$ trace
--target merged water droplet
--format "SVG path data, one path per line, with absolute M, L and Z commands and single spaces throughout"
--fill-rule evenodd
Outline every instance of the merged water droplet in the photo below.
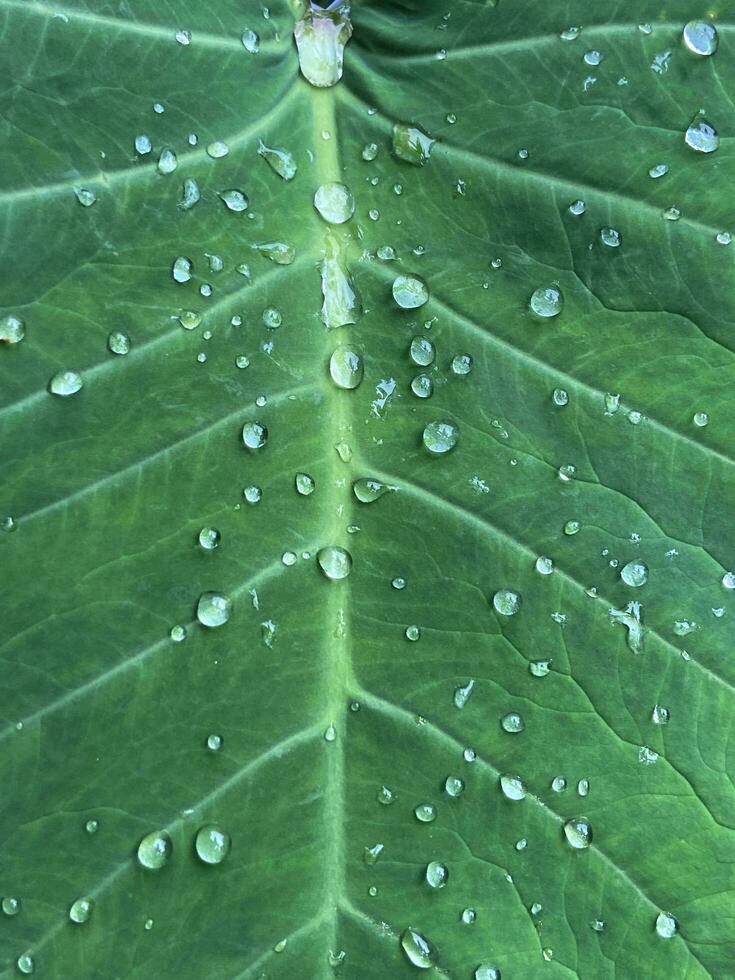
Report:
M 273 171 L 286 181 L 292 180 L 295 176 L 297 172 L 297 164 L 292 154 L 284 149 L 267 146 L 262 140 L 259 140 L 257 153 L 266 161 Z
M 211 865 L 220 864 L 227 856 L 231 847 L 231 840 L 229 835 L 216 824 L 207 824 L 200 828 L 195 837 L 195 846 L 196 854 L 202 862 Z
M 429 300 L 429 292 L 425 282 L 420 277 L 409 275 L 398 275 L 392 285 L 392 294 L 397 305 L 403 309 L 415 309 L 424 305 Z
M 684 26 L 682 38 L 685 45 L 692 53 L 702 56 L 712 56 L 718 48 L 718 34 L 714 25 L 705 21 L 694 20 L 689 22 Z
M 560 289 L 554 286 L 540 287 L 533 292 L 530 298 L 529 304 L 531 311 L 540 317 L 547 318 L 556 316 L 560 314 L 563 308 L 563 297 Z
M 138 862 L 145 868 L 149 870 L 157 870 L 163 867 L 171 857 L 173 846 L 170 836 L 166 831 L 156 831 L 145 836 L 141 841 L 138 847 L 137 854 Z
M 423 166 L 429 159 L 432 149 L 436 142 L 425 132 L 420 127 L 404 123 L 396 123 L 393 128 L 392 137 L 392 146 L 394 155 L 399 159 L 415 166 Z
M 422 435 L 423 446 L 433 455 L 442 455 L 451 451 L 457 444 L 459 437 L 459 429 L 453 422 L 446 420 L 439 420 L 429 423 L 425 428 Z
M 331 224 L 343 224 L 353 216 L 355 208 L 354 198 L 349 188 L 341 182 L 333 181 L 320 185 L 314 196 L 314 206 L 323 219 Z
M 197 181 L 193 179 L 186 179 L 183 184 L 181 200 L 179 204 L 180 208 L 187 210 L 191 209 L 198 203 L 201 198 L 200 190 Z
M 58 372 L 51 378 L 48 386 L 50 393 L 62 397 L 66 397 L 74 394 L 81 390 L 83 383 L 81 376 L 77 372 L 70 370 L 63 370 Z
M 344 345 L 335 349 L 330 359 L 329 370 L 331 378 L 337 387 L 346 390 L 356 389 L 363 380 L 364 368 L 362 357 L 358 352 L 351 347 Z
M 593 836 L 592 828 L 586 817 L 577 817 L 565 821 L 563 829 L 567 843 L 574 849 L 585 849 L 591 844 Z
M 350 574 L 352 567 L 352 557 L 348 551 L 338 546 L 328 546 L 319 550 L 317 554 L 317 562 L 319 567 L 325 576 L 331 580 L 340 580 L 345 578 Z
M 237 189 L 228 189 L 218 192 L 218 195 L 229 211 L 237 213 L 243 212 L 248 209 L 249 201 L 247 196 L 241 191 Z
M 436 951 L 429 939 L 412 927 L 403 930 L 400 939 L 400 943 L 403 950 L 410 963 L 421 969 L 429 969 L 433 967 L 437 958 Z
M 196 612 L 197 618 L 201 624 L 209 628 L 215 628 L 225 624 L 230 619 L 232 608 L 232 600 L 223 594 L 215 592 L 205 592 L 199 598 Z
M 474 689 L 475 682 L 472 678 L 467 684 L 457 687 L 454 692 L 453 701 L 455 706 L 460 709 L 465 707 Z

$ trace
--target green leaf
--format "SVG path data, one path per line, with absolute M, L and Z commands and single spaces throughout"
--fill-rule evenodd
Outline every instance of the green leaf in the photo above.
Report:
M 43 980 L 321 978 L 372 980 L 415 976 L 534 978 L 727 978 L 735 961 L 732 725 L 735 443 L 733 247 L 735 29 L 715 2 L 719 50 L 699 56 L 682 42 L 682 28 L 697 12 L 682 0 L 605 5 L 505 0 L 359 2 L 350 16 L 313 13 L 298 33 L 311 86 L 301 74 L 293 32 L 304 11 L 288 4 L 93 4 L 0 0 L 6 63 L 2 100 L 4 265 L 0 393 L 3 716 L 0 978 L 34 970 Z

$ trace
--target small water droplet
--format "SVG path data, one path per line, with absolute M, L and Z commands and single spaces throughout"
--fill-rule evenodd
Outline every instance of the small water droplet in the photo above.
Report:
M 445 887 L 448 881 L 449 873 L 448 868 L 443 863 L 436 861 L 432 861 L 427 866 L 425 872 L 425 880 L 429 887 L 437 890 Z
M 409 349 L 409 357 L 414 364 L 421 366 L 429 366 L 434 362 L 436 355 L 436 351 L 434 345 L 428 338 L 421 336 L 414 336 L 411 341 Z
M 361 478 L 354 481 L 352 487 L 354 495 L 361 503 L 372 503 L 394 488 L 377 480 L 369 478 Z
M 4 914 L 8 916 L 14 916 L 20 912 L 22 905 L 21 899 L 14 896 L 7 896 L 2 899 L 1 907 Z
M 163 148 L 160 154 L 157 166 L 158 172 L 164 175 L 167 175 L 173 172 L 177 169 L 178 163 L 176 154 L 168 148 Z
M 247 29 L 242 32 L 241 39 L 242 44 L 247 51 L 252 54 L 258 53 L 260 46 L 260 39 L 257 33 L 251 29 Z
M 648 172 L 649 176 L 654 179 L 657 179 L 663 176 L 669 172 L 669 167 L 666 163 L 661 163 L 651 167 Z
M 183 184 L 181 200 L 179 204 L 180 208 L 187 210 L 191 209 L 198 203 L 201 198 L 200 190 L 197 181 L 193 179 L 186 179 Z M 188 281 L 186 280 L 176 280 L 179 281 Z
M 108 337 L 108 349 L 113 353 L 119 355 L 125 355 L 130 352 L 131 344 L 130 337 L 122 331 L 112 331 Z
M 586 209 L 586 204 L 582 199 L 577 199 L 569 205 L 568 209 L 571 214 L 575 216 L 579 216 L 585 213 Z
M 82 924 L 87 922 L 93 910 L 94 904 L 92 898 L 78 898 L 71 906 L 69 910 L 69 918 L 73 923 Z
M 391 789 L 384 785 L 380 787 L 377 796 L 377 801 L 383 805 L 391 805 L 395 800 L 395 794 Z
M 429 300 L 429 292 L 425 282 L 420 277 L 409 275 L 400 275 L 394 279 L 392 287 L 393 297 L 397 305 L 403 309 L 415 309 L 424 305 Z
M 492 598 L 492 603 L 496 611 L 503 616 L 511 616 L 517 613 L 521 604 L 521 597 L 519 593 L 511 590 L 500 590 L 495 592 Z
M 699 115 L 696 115 L 685 132 L 685 144 L 695 151 L 708 154 L 717 150 L 720 143 L 720 138 L 713 126 Z
M 554 404 L 560 407 L 563 407 L 567 405 L 569 401 L 569 396 L 567 390 L 560 388 L 554 388 L 552 395 L 552 399 Z
M 414 813 L 417 820 L 422 823 L 432 823 L 436 818 L 437 814 L 435 806 L 430 803 L 420 803 L 414 809 Z
M 446 793 L 453 798 L 458 798 L 464 792 L 465 786 L 464 782 L 460 777 L 451 775 L 446 778 L 444 786 Z
M 268 439 L 268 429 L 264 424 L 256 420 L 250 420 L 243 425 L 242 432 L 242 440 L 246 448 L 252 451 L 260 449 L 265 445 Z
M 214 752 L 218 752 L 222 749 L 223 743 L 223 739 L 221 735 L 212 732 L 207 738 L 206 744 L 209 751 Z
M 152 148 L 152 144 L 150 138 L 145 134 L 140 134 L 135 137 L 134 144 L 135 150 L 138 154 L 143 155 L 148 154 Z
M 94 192 L 85 188 L 74 186 L 74 192 L 80 204 L 86 208 L 91 207 L 96 202 L 97 198 Z
M 458 376 L 466 376 L 471 372 L 473 364 L 473 358 L 468 353 L 462 353 L 454 356 L 451 363 L 451 369 L 454 374 Z
M 265 242 L 255 243 L 251 247 L 269 260 L 278 265 L 290 265 L 294 262 L 296 255 L 295 247 L 290 243 L 286 241 L 267 241 Z
M 655 921 L 655 929 L 658 935 L 665 939 L 671 939 L 678 933 L 678 921 L 671 913 L 665 912 L 660 912 Z
M 523 800 L 527 794 L 527 788 L 525 782 L 517 775 L 504 774 L 500 776 L 500 786 L 503 793 L 508 799 L 515 801 Z
M 174 261 L 172 268 L 172 275 L 175 282 L 184 284 L 192 279 L 192 264 L 191 260 L 183 256 L 179 256 Z
M 404 634 L 406 638 L 410 641 L 415 642 L 419 640 L 421 636 L 421 632 L 420 628 L 416 625 L 410 625 L 405 628 Z
M 430 423 L 425 427 L 422 437 L 423 444 L 431 455 L 442 455 L 451 451 L 457 444 L 459 437 L 458 427 L 452 422 L 445 420 L 438 420 Z
M 564 834 L 567 841 L 570 846 L 575 849 L 585 849 L 591 844 L 593 836 L 592 828 L 588 820 L 583 817 L 578 817 L 567 820 L 564 824 Z
M 199 533 L 198 540 L 201 547 L 205 550 L 210 551 L 216 549 L 220 543 L 221 537 L 219 530 L 211 527 L 203 527 Z
M 586 797 L 589 792 L 589 781 L 587 778 L 583 778 L 578 781 L 577 786 L 577 792 L 580 797 Z
M 709 421 L 709 417 L 707 413 L 703 412 L 698 412 L 693 415 L 692 422 L 698 427 L 705 427 Z
M 525 730 L 525 723 L 521 715 L 516 712 L 510 712 L 501 717 L 501 725 L 505 732 L 510 733 L 519 733 Z
M 607 246 L 613 248 L 619 247 L 622 241 L 622 237 L 619 231 L 611 227 L 603 227 L 600 231 L 600 237 L 602 242 Z

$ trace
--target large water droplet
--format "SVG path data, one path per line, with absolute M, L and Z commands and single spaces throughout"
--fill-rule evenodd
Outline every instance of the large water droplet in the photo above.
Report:
M 411 926 L 403 931 L 400 938 L 401 947 L 409 961 L 415 966 L 422 969 L 429 969 L 434 966 L 437 958 L 436 951 L 429 939 Z
M 207 824 L 200 828 L 195 837 L 195 848 L 197 855 L 202 862 L 211 865 L 219 864 L 226 858 L 231 846 L 230 836 L 218 826 L 213 824 Z
M 551 286 L 546 287 L 540 287 L 533 292 L 530 298 L 529 305 L 532 312 L 541 317 L 546 318 L 552 317 L 561 313 L 563 306 L 563 297 L 561 292 L 557 287 Z
M 714 25 L 704 21 L 693 20 L 687 23 L 683 30 L 682 36 L 685 46 L 694 53 L 701 56 L 711 56 L 718 48 L 718 34 Z
M 350 553 L 341 547 L 335 546 L 328 546 L 319 550 L 317 554 L 317 561 L 321 570 L 326 577 L 331 580 L 338 580 L 346 578 L 351 573 L 352 563 L 352 559 Z
M 692 150 L 706 154 L 714 152 L 718 149 L 720 142 L 720 138 L 713 126 L 699 115 L 696 115 L 685 132 L 685 142 Z
M 525 783 L 522 778 L 516 775 L 506 774 L 500 775 L 500 785 L 503 793 L 509 800 L 518 801 L 524 799 L 527 794 L 527 788 Z
M 564 824 L 564 834 L 569 845 L 575 849 L 584 849 L 588 847 L 592 841 L 592 828 L 588 820 L 583 817 L 577 817 L 567 820 Z
M 137 856 L 139 863 L 145 868 L 151 870 L 157 870 L 164 866 L 172 854 L 173 846 L 169 834 L 165 831 L 157 831 L 146 835 L 141 841 L 138 847 Z
M 409 349 L 409 355 L 414 364 L 425 367 L 430 365 L 434 362 L 436 355 L 436 351 L 434 345 L 428 338 L 421 336 L 416 336 L 412 338 Z
M 211 527 L 205 527 L 201 529 L 198 537 L 199 545 L 205 550 L 210 551 L 216 549 L 220 543 L 221 537 L 219 530 Z
M 64 370 L 56 373 L 50 380 L 49 385 L 49 393 L 62 397 L 70 396 L 78 392 L 83 386 L 83 382 L 81 377 L 77 372 L 70 370 Z
M 436 141 L 430 137 L 421 128 L 404 123 L 396 123 L 393 128 L 392 141 L 393 152 L 396 157 L 415 166 L 423 166 L 428 160 Z
M 20 972 L 25 975 L 33 974 L 35 967 L 34 959 L 31 955 L 26 953 L 20 956 L 17 961 L 17 966 Z
M 297 46 L 301 73 L 311 85 L 321 88 L 334 86 L 341 79 L 343 72 L 344 49 L 352 34 L 352 25 L 349 19 L 349 7 L 345 4 L 332 11 L 309 5 L 303 18 L 294 25 L 294 36 Z
M 256 420 L 250 420 L 243 425 L 242 432 L 242 440 L 246 448 L 253 451 L 262 448 L 266 443 L 268 439 L 268 429 L 264 424 Z
M 364 370 L 363 361 L 361 355 L 351 347 L 345 346 L 340 346 L 332 354 L 329 364 L 329 371 L 333 382 L 340 388 L 347 390 L 358 388 L 363 378 Z
M 438 420 L 430 423 L 424 428 L 422 438 L 425 448 L 433 455 L 443 455 L 452 450 L 457 444 L 459 436 L 459 429 L 454 423 L 444 420 Z
M 648 568 L 646 564 L 639 560 L 633 560 L 625 565 L 621 570 L 620 575 L 623 582 L 629 586 L 634 587 L 640 587 L 647 583 L 648 577 Z
M 349 188 L 341 182 L 333 181 L 322 184 L 317 190 L 314 196 L 314 206 L 323 219 L 331 224 L 342 224 L 349 220 L 354 213 L 355 205 L 353 196 Z
M 82 924 L 87 922 L 93 910 L 94 904 L 92 898 L 78 898 L 71 906 L 69 912 L 69 918 L 73 923 Z
M 424 281 L 417 276 L 405 275 L 400 275 L 393 281 L 392 290 L 393 297 L 397 305 L 403 309 L 415 309 L 424 305 L 429 300 L 429 291 Z
M 521 597 L 519 593 L 511 590 L 499 590 L 493 594 L 492 602 L 495 609 L 498 613 L 504 616 L 511 616 L 517 613 L 521 604 Z
M 197 618 L 202 625 L 211 628 L 215 628 L 225 624 L 230 618 L 232 607 L 232 599 L 222 594 L 214 592 L 205 592 L 200 596 L 197 606 Z

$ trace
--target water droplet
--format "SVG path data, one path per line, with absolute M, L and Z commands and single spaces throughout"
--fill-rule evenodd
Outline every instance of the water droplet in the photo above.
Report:
M 570 213 L 575 216 L 579 216 L 585 213 L 586 209 L 586 204 L 583 200 L 579 199 L 570 204 L 568 208 Z
M 527 794 L 527 788 L 525 783 L 519 776 L 515 775 L 504 774 L 500 776 L 500 786 L 503 793 L 508 799 L 515 801 L 523 800 Z
M 134 146 L 137 153 L 141 155 L 144 155 L 150 152 L 152 148 L 152 144 L 150 139 L 146 134 L 141 134 L 135 137 Z
M 720 142 L 719 136 L 712 125 L 698 115 L 696 115 L 685 132 L 685 142 L 692 150 L 706 154 L 714 152 L 718 149 Z
M 729 571 L 723 575 L 721 582 L 724 588 L 731 590 L 735 590 L 735 572 Z
M 92 898 L 78 898 L 71 906 L 69 912 L 69 919 L 75 923 L 82 924 L 87 922 L 93 910 L 94 904 Z
M 268 146 L 259 139 L 258 148 L 258 153 L 269 165 L 273 171 L 285 180 L 289 181 L 293 179 L 297 172 L 297 164 L 292 154 L 286 150 Z
M 108 337 L 108 349 L 113 353 L 119 355 L 125 355 L 130 351 L 131 345 L 130 337 L 122 331 L 112 331 Z
M 435 806 L 430 803 L 420 803 L 414 809 L 414 813 L 417 820 L 423 823 L 432 823 L 436 818 L 437 814 Z
M 573 26 L 566 29 L 562 30 L 559 36 L 563 41 L 572 41 L 577 39 L 581 32 L 582 28 L 578 26 Z M 476 978 L 476 980 L 485 980 L 484 976 L 483 978 Z M 494 978 L 488 978 L 488 980 L 494 980 Z
M 70 370 L 63 370 L 58 372 L 50 379 L 49 386 L 49 390 L 52 394 L 63 397 L 69 396 L 75 394 L 82 388 L 83 384 L 82 378 L 77 372 Z
M 556 316 L 562 311 L 563 305 L 563 297 L 561 292 L 557 287 L 550 286 L 548 287 L 540 287 L 533 292 L 530 298 L 529 305 L 532 312 L 541 317 L 546 318 Z
M 501 973 L 499 969 L 492 965 L 487 964 L 483 964 L 478 966 L 474 973 L 474 980 L 501 980 Z
M 25 324 L 23 320 L 13 315 L 8 315 L 0 321 L 0 342 L 10 344 L 15 344 L 21 341 L 25 335 Z
M 471 747 L 468 747 L 463 750 L 463 757 L 466 762 L 471 763 L 476 762 L 477 755 L 475 749 Z
M 0 519 L 0 529 L 8 533 L 12 532 L 16 529 L 17 525 L 15 519 L 11 516 L 7 516 Z
M 517 613 L 521 604 L 521 597 L 519 593 L 509 590 L 500 590 L 495 592 L 492 598 L 492 603 L 496 611 L 503 616 L 511 616 Z
M 205 527 L 201 529 L 198 537 L 199 545 L 205 550 L 210 551 L 216 549 L 220 543 L 221 537 L 219 530 L 209 527 Z
M 525 730 L 525 723 L 521 715 L 515 712 L 510 712 L 501 717 L 501 725 L 504 730 L 509 733 L 519 733 Z
M 470 697 L 474 688 L 475 682 L 472 678 L 466 685 L 459 686 L 454 690 L 453 701 L 456 707 L 460 709 L 464 708 Z
M 541 556 L 535 561 L 535 568 L 538 573 L 545 576 L 552 574 L 554 570 L 554 564 L 552 559 L 547 557 Z
M 381 260 L 386 261 L 394 260 L 396 257 L 395 249 L 389 245 L 383 245 L 378 248 L 376 254 Z
M 431 942 L 423 935 L 411 926 L 403 931 L 400 938 L 401 946 L 410 963 L 415 966 L 422 969 L 429 969 L 433 967 L 436 961 L 436 951 Z
M 335 350 L 330 358 L 329 367 L 330 376 L 337 387 L 347 390 L 356 389 L 363 380 L 364 370 L 363 361 L 361 355 L 350 347 L 342 345 Z
M 554 388 L 552 395 L 552 399 L 554 404 L 560 407 L 563 407 L 567 405 L 569 401 L 569 396 L 567 390 L 560 388 Z
M 424 428 L 422 438 L 425 448 L 433 455 L 442 455 L 451 451 L 457 444 L 459 436 L 459 429 L 454 423 L 444 420 L 438 420 L 430 423 Z
M 229 148 L 228 144 L 222 141 L 214 141 L 207 145 L 206 151 L 209 156 L 214 159 L 219 159 L 224 157 L 229 154 Z
M 576 520 L 570 520 L 565 523 L 563 527 L 563 531 L 565 535 L 570 536 L 577 534 L 581 528 L 581 523 Z
M 218 734 L 212 733 L 207 738 L 206 744 L 209 751 L 214 752 L 219 752 L 223 745 L 223 738 Z
M 473 364 L 473 358 L 468 353 L 462 353 L 454 356 L 451 363 L 451 369 L 454 374 L 460 376 L 466 376 L 471 372 Z
M 170 637 L 173 641 L 177 643 L 181 642 L 186 639 L 187 633 L 186 628 L 181 625 L 176 625 L 171 628 L 170 633 Z
M 680 209 L 674 206 L 670 207 L 662 211 L 662 215 L 666 220 L 673 221 L 677 221 L 681 218 L 681 213 Z
M 424 305 L 429 300 L 429 291 L 424 281 L 417 276 L 399 275 L 394 281 L 392 287 L 393 297 L 397 305 L 403 309 L 415 309 Z
M 410 625 L 405 628 L 404 632 L 405 638 L 412 642 L 415 642 L 419 640 L 421 636 L 421 632 L 420 628 L 416 625 Z
M 245 49 L 252 54 L 258 53 L 260 46 L 260 39 L 257 33 L 250 29 L 246 29 L 241 36 L 241 41 Z
M 435 361 L 436 351 L 434 345 L 428 338 L 421 336 L 414 336 L 411 341 L 409 349 L 409 355 L 414 364 L 421 366 L 429 366 Z
M 639 653 L 642 647 L 643 631 L 643 626 L 641 620 L 641 607 L 639 602 L 630 602 L 623 610 L 609 609 L 609 615 L 613 623 L 621 624 L 626 628 L 627 634 L 626 641 L 629 648 L 633 653 Z
M 369 866 L 374 866 L 377 862 L 381 854 L 384 849 L 384 845 L 381 843 L 377 843 L 370 847 L 366 846 L 364 849 L 363 856 L 364 863 Z
M 8 916 L 14 916 L 21 910 L 22 904 L 19 898 L 12 896 L 7 896 L 2 899 L 1 907 L 4 914 Z
M 567 784 L 567 779 L 563 776 L 557 776 L 552 779 L 551 786 L 552 790 L 557 793 L 560 793 L 566 790 Z
M 604 920 L 600 919 L 595 919 L 590 922 L 590 927 L 595 931 L 599 933 L 604 931 L 605 925 Z
M 157 831 L 146 835 L 141 841 L 138 847 L 137 856 L 139 863 L 145 868 L 151 870 L 157 870 L 164 866 L 172 854 L 173 846 L 169 834 L 165 831 Z
M 539 678 L 545 677 L 549 674 L 551 661 L 552 660 L 537 660 L 529 662 L 529 670 L 532 675 Z
M 172 268 L 172 275 L 174 280 L 178 283 L 187 283 L 192 277 L 192 264 L 191 260 L 185 257 L 179 256 L 174 261 Z
M 251 420 L 244 424 L 242 430 L 242 441 L 247 449 L 254 451 L 263 447 L 266 443 L 268 439 L 268 430 L 266 426 L 257 420 Z
M 247 210 L 249 203 L 248 197 L 241 191 L 237 189 L 228 189 L 217 193 L 219 197 L 230 211 L 237 213 Z
M 199 202 L 201 195 L 197 181 L 192 179 L 186 179 L 183 184 L 182 197 L 178 207 L 188 210 L 192 208 Z M 179 281 L 188 281 L 186 280 L 176 280 Z
M 603 56 L 598 50 L 592 50 L 584 53 L 583 59 L 586 64 L 593 66 L 597 66 L 603 61 Z
M 192 36 L 190 31 L 186 30 L 178 30 L 175 35 L 175 40 L 183 46 L 190 46 Z
M 147 931 L 151 931 L 154 926 L 154 920 L 151 918 L 147 918 L 144 923 L 144 929 Z
M 213 592 L 205 592 L 200 596 L 197 606 L 197 618 L 202 625 L 211 628 L 215 628 L 225 624 L 230 618 L 232 607 L 232 601 L 227 596 Z
M 163 148 L 160 154 L 157 166 L 158 172 L 164 175 L 168 175 L 176 170 L 178 163 L 176 154 L 171 150 L 167 148 Z
M 378 790 L 377 801 L 383 805 L 391 805 L 395 800 L 395 794 L 391 789 L 384 785 Z
M 726 231 L 722 231 L 716 235 L 716 239 L 717 243 L 726 246 L 731 244 L 733 240 L 733 236 L 730 232 Z
M 231 840 L 229 835 L 215 824 L 207 824 L 200 828 L 195 837 L 195 850 L 201 861 L 210 865 L 220 864 L 226 858 L 231 846 Z
M 687 23 L 683 30 L 682 36 L 685 46 L 692 52 L 701 56 L 711 56 L 716 52 L 718 45 L 718 35 L 714 25 L 704 21 L 693 20 Z
M 623 582 L 629 586 L 634 587 L 640 587 L 647 583 L 648 577 L 648 568 L 646 564 L 639 560 L 634 560 L 624 565 L 620 572 L 620 576 Z
M 606 246 L 615 248 L 621 246 L 622 238 L 620 232 L 614 228 L 608 227 L 603 227 L 600 231 L 600 236 L 601 240 Z
M 666 163 L 661 163 L 651 167 L 648 172 L 649 176 L 654 179 L 657 179 L 663 176 L 669 172 L 669 167 Z
M 464 782 L 460 777 L 451 775 L 446 778 L 444 786 L 446 793 L 453 798 L 458 798 L 464 792 L 465 786 Z
M 564 834 L 569 845 L 575 849 L 585 849 L 591 844 L 593 836 L 592 828 L 588 820 L 583 817 L 577 817 L 567 820 L 564 824 Z
M 430 137 L 421 128 L 404 123 L 396 123 L 393 128 L 392 139 L 393 154 L 399 159 L 415 166 L 423 166 L 428 160 L 436 141 Z
M 655 704 L 652 711 L 652 720 L 655 724 L 662 725 L 668 724 L 670 717 L 669 709 L 659 704 Z
M 298 52 L 301 73 L 311 85 L 321 88 L 334 86 L 341 79 L 343 72 L 344 49 L 352 34 L 352 26 L 349 19 L 349 6 L 343 5 L 333 9 L 323 9 L 317 6 L 309 6 L 304 15 L 294 26 L 294 35 Z
M 333 181 L 322 184 L 317 190 L 314 196 L 314 206 L 324 220 L 331 224 L 342 224 L 349 220 L 354 213 L 355 205 L 353 195 L 347 186 L 339 182 Z
M 638 760 L 642 765 L 649 766 L 655 764 L 659 758 L 659 754 L 647 746 L 641 746 L 638 755 Z
M 428 374 L 419 374 L 412 379 L 410 387 L 413 394 L 420 398 L 425 399 L 431 397 L 433 393 L 433 380 Z
M 86 208 L 91 207 L 96 202 L 97 198 L 94 192 L 85 188 L 74 186 L 74 192 L 80 204 Z
M 377 480 L 369 478 L 361 478 L 354 481 L 352 487 L 354 495 L 361 503 L 372 503 L 394 488 Z
M 678 921 L 671 913 L 665 912 L 660 912 L 655 921 L 655 929 L 658 935 L 666 940 L 672 938 L 678 933 Z
M 589 792 L 589 779 L 583 778 L 578 781 L 577 786 L 577 792 L 580 797 L 586 797 Z
M 427 866 L 425 872 L 425 879 L 430 888 L 435 889 L 441 889 L 447 884 L 449 873 L 448 868 L 443 863 L 436 861 L 432 861 Z
M 235 360 L 236 365 L 239 369 L 243 369 L 247 368 L 250 364 L 249 358 L 245 355 L 238 355 Z
M 30 954 L 22 954 L 17 961 L 17 966 L 20 972 L 25 975 L 29 975 L 33 973 L 35 969 L 35 964 L 33 958 Z
M 692 422 L 698 427 L 705 427 L 709 421 L 709 417 L 707 413 L 703 412 L 698 412 L 693 415 Z
M 352 566 L 352 558 L 349 552 L 342 548 L 337 546 L 328 546 L 319 550 L 317 554 L 317 562 L 321 570 L 326 577 L 331 580 L 340 580 L 345 578 L 350 574 Z

